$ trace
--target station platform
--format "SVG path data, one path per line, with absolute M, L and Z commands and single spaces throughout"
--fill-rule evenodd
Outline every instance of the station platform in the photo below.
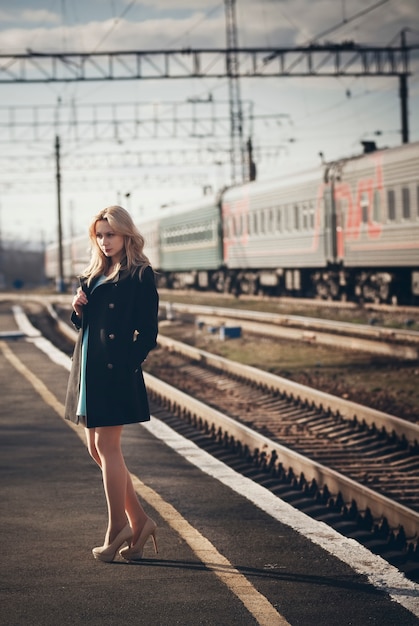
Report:
M 106 507 L 100 472 L 86 451 L 83 428 L 71 425 L 62 418 L 68 371 L 68 357 L 62 357 L 42 338 L 20 336 L 18 326 L 7 302 L 0 303 L 0 401 L 1 515 L 0 519 L 1 557 L 0 625 L 9 626 L 41 625 L 46 626 L 88 624 L 95 626 L 121 625 L 173 626 L 223 625 L 360 626 L 419 625 L 419 586 L 361 547 L 356 569 L 337 556 L 333 545 L 343 552 L 358 550 L 357 545 L 289 507 L 261 487 L 255 486 L 180 436 L 155 417 L 146 425 L 131 425 L 124 428 L 123 444 L 126 461 L 140 498 L 148 514 L 157 522 L 159 553 L 155 556 L 151 541 L 147 543 L 143 561 L 133 564 L 118 558 L 109 564 L 94 560 L 90 548 L 102 544 L 106 526 Z M 317 535 L 324 538 L 323 545 L 312 539 Z M 360 570 L 364 559 L 366 572 Z

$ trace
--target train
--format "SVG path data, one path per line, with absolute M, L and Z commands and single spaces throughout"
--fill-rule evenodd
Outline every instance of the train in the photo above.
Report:
M 164 288 L 207 290 L 234 294 L 311 297 L 324 299 L 406 304 L 419 304 L 419 142 L 380 149 L 365 141 L 364 150 L 357 155 L 321 163 L 317 167 L 290 175 L 280 175 L 269 181 L 255 181 L 229 187 L 189 203 L 158 210 L 154 219 L 137 224 L 146 241 L 146 252 L 156 272 L 159 286 Z M 65 281 L 71 281 L 88 262 L 89 251 L 86 236 L 62 242 Z M 51 244 L 46 248 L 45 269 L 47 278 L 56 279 L 58 267 L 58 244 Z

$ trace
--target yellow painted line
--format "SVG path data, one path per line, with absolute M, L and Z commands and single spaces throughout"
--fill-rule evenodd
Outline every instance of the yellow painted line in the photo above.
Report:
M 135 475 L 131 474 L 135 488 L 137 492 L 185 541 L 207 569 L 213 572 L 238 598 L 261 626 L 290 626 L 288 621 L 278 613 L 266 597 L 259 593 L 251 583 L 216 549 L 214 545 L 193 527 L 172 505 L 167 502 L 155 491 L 146 485 Z M 0 347 L 5 357 L 26 380 L 31 384 L 47 405 L 54 409 L 60 418 L 64 419 L 64 406 L 37 376 L 31 372 L 11 350 L 5 342 L 0 341 Z M 84 430 L 65 419 L 65 423 L 73 429 L 85 444 Z
M 241 601 L 256 620 L 258 624 L 265 626 L 289 626 L 288 622 L 278 613 L 265 596 L 258 592 L 250 582 L 217 550 L 213 544 L 200 533 L 170 504 L 162 499 L 160 495 L 146 485 L 134 475 L 132 475 L 135 488 L 146 500 L 170 525 L 188 544 L 192 550 L 207 568 L 212 571 Z

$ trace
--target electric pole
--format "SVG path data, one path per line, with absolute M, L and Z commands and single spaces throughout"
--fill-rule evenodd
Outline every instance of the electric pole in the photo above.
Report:
M 233 185 L 245 182 L 247 179 L 245 168 L 245 155 L 243 143 L 243 123 L 242 106 L 240 93 L 239 74 L 239 62 L 236 13 L 236 0 L 225 0 L 226 28 L 226 72 L 229 82 L 230 127 L 231 149 L 231 180 Z
M 56 172 L 57 207 L 58 227 L 58 248 L 59 258 L 58 260 L 59 274 L 57 278 L 57 283 L 56 288 L 59 293 L 63 293 L 65 290 L 63 264 L 63 252 L 62 229 L 61 206 L 61 180 L 60 157 L 60 140 L 58 135 L 56 135 L 55 142 Z

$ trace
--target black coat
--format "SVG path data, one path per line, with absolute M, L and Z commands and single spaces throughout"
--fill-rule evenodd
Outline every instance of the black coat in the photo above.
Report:
M 158 296 L 155 284 L 153 270 L 147 266 L 140 280 L 138 272 L 133 276 L 120 274 L 115 280 L 99 285 L 93 292 L 87 287 L 86 280 L 82 279 L 81 285 L 88 298 L 88 304 L 84 306 L 82 320 L 73 313 L 72 322 L 80 331 L 75 347 L 67 391 L 65 417 L 78 424 L 76 413 L 79 396 L 82 337 L 85 329 L 89 326 L 86 368 L 86 424 L 88 428 L 126 424 L 150 420 L 148 400 L 141 367 L 150 350 L 155 347 L 158 329 Z

